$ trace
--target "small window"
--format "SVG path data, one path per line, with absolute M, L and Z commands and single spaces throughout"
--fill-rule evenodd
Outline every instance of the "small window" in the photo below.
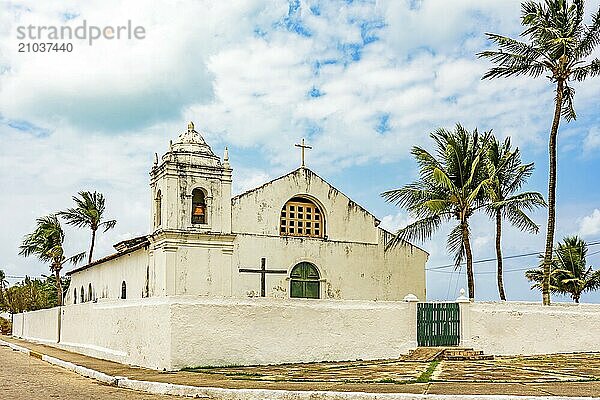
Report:
M 155 227 L 159 227 L 161 225 L 162 221 L 162 197 L 161 190 L 158 190 L 157 193 L 155 200 Z
M 126 283 L 127 282 L 123 281 L 121 287 L 121 299 L 126 299 L 126 294 L 127 290 L 126 287 Z
M 205 195 L 202 189 L 197 188 L 192 191 L 192 224 L 206 224 L 206 206 Z
M 145 297 L 149 297 L 149 282 L 150 276 L 149 271 L 149 267 L 148 265 L 146 271 L 145 288 Z
M 296 265 L 292 270 L 290 276 L 290 297 L 295 298 L 320 298 L 320 276 L 318 270 L 313 264 L 307 262 L 303 262 Z
M 74 292 L 74 304 L 77 304 L 77 290 L 75 287 L 73 294 Z
M 85 302 L 84 288 L 82 285 L 80 292 L 80 301 L 81 303 Z
M 321 211 L 317 205 L 309 199 L 301 197 L 294 197 L 285 204 L 281 212 L 280 223 L 280 235 L 287 235 L 313 237 L 323 237 L 323 232 L 318 221 L 321 221 Z
M 88 301 L 92 301 L 93 299 L 92 293 L 93 295 L 92 287 L 91 283 L 89 283 L 88 288 Z

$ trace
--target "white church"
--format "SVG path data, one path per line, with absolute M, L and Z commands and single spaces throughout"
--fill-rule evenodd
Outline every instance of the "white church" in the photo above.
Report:
M 410 293 L 425 301 L 425 265 L 428 255 L 425 251 L 409 243 L 389 248 L 385 248 L 392 235 L 379 226 L 380 220 L 304 166 L 304 152 L 301 167 L 281 177 L 232 198 L 232 169 L 226 148 L 222 159 L 216 155 L 190 122 L 186 131 L 179 136 L 159 161 L 158 155 L 150 172 L 151 202 L 150 213 L 151 225 L 150 234 L 115 244 L 116 253 L 68 272 L 71 279 L 70 289 L 65 299 L 66 305 L 117 299 L 132 299 L 175 296 L 197 296 L 215 298 L 243 298 L 264 297 L 276 299 L 400 300 Z

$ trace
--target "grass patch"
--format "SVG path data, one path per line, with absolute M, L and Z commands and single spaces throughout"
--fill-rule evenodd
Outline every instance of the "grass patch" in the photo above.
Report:
M 429 365 L 427 369 L 417 378 L 416 382 L 419 383 L 427 383 L 429 382 L 432 375 L 435 370 L 440 362 L 440 361 L 437 360 L 433 360 Z
M 188 367 L 182 368 L 181 371 L 184 371 L 193 372 L 197 370 L 210 370 L 215 369 L 234 368 L 238 368 L 243 367 L 242 365 L 230 364 L 232 365 L 212 366 L 206 366 Z

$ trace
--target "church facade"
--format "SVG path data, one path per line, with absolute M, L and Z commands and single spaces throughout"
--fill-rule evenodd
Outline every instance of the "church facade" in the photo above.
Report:
M 401 300 L 409 293 L 425 300 L 425 265 L 428 253 L 409 243 L 387 248 L 392 234 L 379 227 L 379 220 L 308 168 L 303 166 L 283 176 L 236 196 L 231 196 L 232 174 L 227 148 L 222 159 L 218 157 L 190 122 L 187 129 L 160 159 L 156 158 L 150 173 L 151 201 L 151 234 L 116 243 L 116 253 L 68 272 L 72 282 L 64 303 L 75 304 L 106 299 L 128 299 L 171 296 L 193 296 L 235 298 L 262 297 L 289 299 L 300 298 L 354 300 Z

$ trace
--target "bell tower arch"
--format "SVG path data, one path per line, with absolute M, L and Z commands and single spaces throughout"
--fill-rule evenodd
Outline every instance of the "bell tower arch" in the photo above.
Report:
M 232 173 L 226 148 L 223 160 L 215 155 L 200 133 L 195 130 L 194 124 L 190 121 L 186 131 L 181 134 L 175 142 L 171 141 L 168 150 L 160 159 L 156 156 L 150 175 L 150 183 L 152 200 L 151 231 L 181 231 L 205 233 L 231 233 L 231 193 Z

